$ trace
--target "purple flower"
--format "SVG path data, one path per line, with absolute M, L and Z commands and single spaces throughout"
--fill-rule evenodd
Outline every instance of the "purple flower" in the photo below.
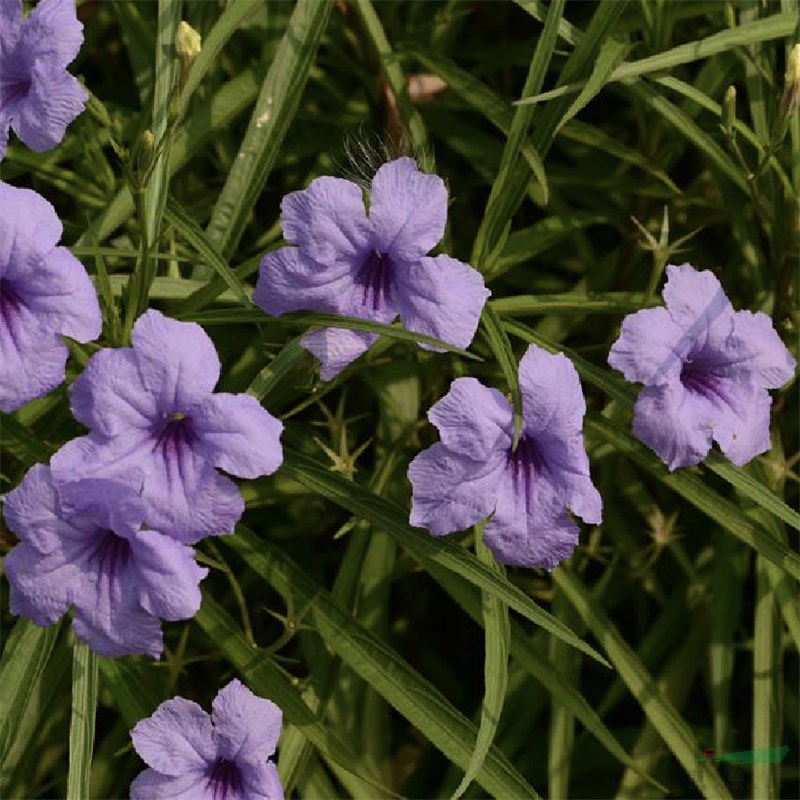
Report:
M 196 703 L 179 697 L 163 702 L 151 716 L 137 723 L 131 732 L 134 748 L 150 768 L 139 774 L 130 787 L 131 800 L 271 800 L 283 800 L 284 794 L 274 763 L 268 759 L 273 755 L 280 735 L 282 712 L 274 703 L 255 695 L 235 678 L 216 695 L 210 716 Z
M 512 449 L 514 422 L 513 407 L 499 391 L 485 387 L 473 377 L 454 380 L 448 393 L 429 410 L 428 418 L 439 430 L 441 441 L 419 454 L 410 464 L 409 475 L 413 490 L 411 523 L 439 535 L 464 529 L 491 515 L 484 532 L 484 541 L 501 563 L 519 566 L 535 566 L 550 569 L 569 556 L 578 543 L 578 529 L 568 513 L 569 509 L 590 524 L 601 522 L 602 501 L 591 480 L 582 434 L 585 404 L 577 373 L 569 360 L 563 354 L 552 355 L 531 344 L 519 365 L 523 418 L 522 431 L 516 450 Z
M 369 198 L 369 216 L 365 210 L 362 189 L 354 182 L 332 177 L 316 178 L 307 189 L 286 195 L 281 205 L 284 238 L 295 247 L 285 247 L 265 256 L 253 299 L 265 312 L 276 315 L 298 310 L 314 310 L 388 323 L 399 315 L 405 327 L 465 349 L 472 341 L 488 292 L 479 273 L 468 265 L 442 254 L 431 258 L 426 255 L 444 235 L 447 213 L 447 190 L 440 177 L 420 172 L 412 158 L 401 158 L 381 166 L 373 178 Z M 328 381 L 371 346 L 378 337 L 371 333 L 327 328 L 305 335 L 301 344 L 321 360 L 321 377 Z
M 633 428 L 637 437 L 657 453 L 670 470 L 700 463 L 708 454 L 714 439 L 730 460 L 740 466 L 770 448 L 769 421 L 771 400 L 766 390 L 784 385 L 792 376 L 796 364 L 764 313 L 735 312 L 716 277 L 710 271 L 696 271 L 690 264 L 667 266 L 668 279 L 663 291 L 666 307 L 643 310 L 624 318 L 621 335 L 611 349 L 608 362 L 628 379 L 646 385 L 636 402 Z
M 67 510 L 60 503 L 48 466 L 36 465 L 27 473 L 20 486 L 5 496 L 4 513 L 8 525 L 22 540 L 5 559 L 4 565 L 10 586 L 10 610 L 43 627 L 52 624 L 74 605 L 73 630 L 99 655 L 113 657 L 141 652 L 158 658 L 163 647 L 160 619 L 179 620 L 191 618 L 200 607 L 201 597 L 198 584 L 209 572 L 196 564 L 192 549 L 154 530 L 141 530 L 145 509 L 135 489 L 122 482 L 90 479 L 84 487 L 85 505 Z
M 59 385 L 65 379 L 65 366 L 69 351 L 62 339 L 62 333 L 84 343 L 100 336 L 102 320 L 95 290 L 81 263 L 64 247 L 56 246 L 62 234 L 62 226 L 52 206 L 37 193 L 0 182 L 0 410 L 10 412 Z
M 198 324 L 174 321 L 152 309 L 137 320 L 132 333 L 132 348 L 102 350 L 92 357 L 84 372 L 70 388 L 73 415 L 92 430 L 89 435 L 67 443 L 52 459 L 53 476 L 63 501 L 81 500 L 84 490 L 81 480 L 88 477 L 124 478 L 138 468 L 144 477 L 142 496 L 147 506 L 146 522 L 155 528 L 186 543 L 195 542 L 207 535 L 232 532 L 244 509 L 239 489 L 230 479 L 219 474 L 215 467 L 247 479 L 273 473 L 282 463 L 281 423 L 269 414 L 252 395 L 212 393 L 220 375 L 220 363 L 212 341 Z
M 74 0 L 42 0 L 24 21 L 22 17 L 22 0 L 0 0 L 0 161 L 4 157 L 8 140 L 8 132 L 10 127 L 28 147 L 37 152 L 50 150 L 60 143 L 67 127 L 83 110 L 88 95 L 78 81 L 65 68 L 76 56 L 83 41 L 83 26 L 77 19 Z

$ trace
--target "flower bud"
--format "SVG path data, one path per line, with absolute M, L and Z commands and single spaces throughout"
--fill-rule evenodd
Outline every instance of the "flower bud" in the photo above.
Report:
M 800 108 L 800 43 L 796 43 L 792 48 L 787 59 L 784 90 L 783 95 L 781 100 L 780 111 L 784 117 L 788 117 Z
M 730 85 L 727 89 L 725 94 L 722 111 L 722 126 L 724 131 L 729 135 L 733 133 L 736 120 L 736 105 L 737 93 L 734 85 Z
M 178 57 L 180 61 L 180 67 L 179 86 L 184 87 L 190 70 L 201 51 L 202 41 L 200 34 L 185 21 L 182 20 L 178 27 L 175 44 Z

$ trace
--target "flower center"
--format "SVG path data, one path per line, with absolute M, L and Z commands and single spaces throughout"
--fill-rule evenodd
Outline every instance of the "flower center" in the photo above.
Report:
M 4 63 L 2 71 L 6 73 L 0 80 L 0 107 L 8 107 L 26 98 L 30 91 L 32 84 L 32 79 L 29 70 L 15 70 L 8 67 L 10 66 Z
M 181 412 L 164 413 L 162 420 L 157 426 L 155 432 L 155 449 L 161 449 L 165 459 L 178 458 L 183 450 L 190 449 L 196 438 L 191 418 Z
M 212 800 L 236 800 L 241 797 L 242 785 L 242 780 L 239 768 L 235 762 L 226 759 L 218 758 L 214 763 L 211 769 L 208 780 L 207 787 L 211 792 Z
M 522 481 L 527 485 L 543 467 L 543 460 L 535 441 L 523 435 L 520 439 L 514 452 L 509 451 L 508 460 L 515 481 Z
M 4 278 L 0 278 L 0 312 L 4 316 L 17 311 L 23 305 L 21 299 L 15 290 L 11 282 Z
M 355 281 L 362 291 L 362 300 L 364 305 L 375 310 L 385 308 L 391 299 L 392 269 L 391 262 L 385 255 L 373 250 L 364 261 L 356 277 Z
M 701 395 L 710 400 L 716 400 L 720 398 L 720 392 L 717 383 L 717 377 L 696 360 L 689 359 L 683 365 L 680 376 L 681 382 L 686 389 L 692 393 Z
M 90 559 L 97 570 L 98 577 L 101 583 L 111 585 L 128 564 L 132 556 L 132 552 L 129 541 L 110 530 L 101 530 L 99 534 L 99 541 Z

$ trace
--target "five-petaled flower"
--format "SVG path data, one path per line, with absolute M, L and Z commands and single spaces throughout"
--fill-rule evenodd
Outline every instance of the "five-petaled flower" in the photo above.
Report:
M 519 364 L 519 380 L 522 397 L 522 428 L 517 447 L 513 448 L 514 416 L 511 404 L 498 390 L 487 388 L 474 378 L 455 379 L 448 393 L 429 410 L 428 417 L 440 432 L 441 441 L 419 454 L 408 468 L 413 490 L 410 523 L 438 535 L 464 529 L 491 515 L 484 532 L 484 541 L 501 563 L 520 566 L 534 566 L 551 569 L 570 555 L 578 542 L 578 528 L 568 513 L 569 509 L 587 522 L 600 523 L 603 503 L 591 480 L 582 434 L 585 403 L 576 370 L 566 356 L 549 354 L 532 344 Z
M 731 462 L 740 466 L 770 448 L 769 422 L 771 399 L 766 389 L 782 387 L 793 375 L 795 363 L 765 313 L 735 312 L 716 277 L 709 271 L 696 271 L 690 264 L 667 266 L 668 279 L 663 291 L 666 307 L 642 310 L 625 318 L 620 337 L 612 347 L 607 361 L 630 381 L 642 382 L 645 387 L 636 402 L 633 427 L 636 436 L 655 451 L 671 470 L 700 463 L 708 454 L 714 439 Z
M 479 273 L 470 266 L 443 254 L 432 258 L 426 255 L 443 237 L 447 215 L 447 190 L 440 177 L 420 172 L 412 158 L 400 158 L 379 167 L 372 181 L 367 215 L 361 187 L 351 181 L 332 177 L 317 177 L 307 189 L 289 194 L 281 202 L 283 235 L 291 245 L 265 255 L 253 300 L 267 313 L 277 315 L 296 310 L 315 310 L 389 323 L 399 316 L 405 327 L 465 349 L 473 339 L 485 300 L 490 296 Z M 321 360 L 321 378 L 329 380 L 376 342 L 377 335 L 365 332 L 326 328 L 305 335 L 301 344 Z
M 163 702 L 150 717 L 138 722 L 131 732 L 134 748 L 150 768 L 139 774 L 130 787 L 130 800 L 157 800 L 164 798 L 223 800 L 282 800 L 284 794 L 274 763 L 270 759 L 276 748 L 281 731 L 282 712 L 275 704 L 254 694 L 235 678 L 216 695 L 210 716 L 196 703 L 179 697 Z
M 147 506 L 146 524 L 189 544 L 209 535 L 232 532 L 243 512 L 243 502 L 236 484 L 216 471 L 216 466 L 239 477 L 252 478 L 272 473 L 282 464 L 281 423 L 267 412 L 254 397 L 243 394 L 212 393 L 220 375 L 220 362 L 212 341 L 199 325 L 172 320 L 152 309 L 137 320 L 132 333 L 132 348 L 104 349 L 94 355 L 83 373 L 70 388 L 73 415 L 92 430 L 90 434 L 67 443 L 52 459 L 52 471 L 63 502 L 70 502 L 84 492 L 80 481 L 86 477 L 123 479 L 137 468 L 144 476 L 142 496 Z
M 74 0 L 42 0 L 23 22 L 22 0 L 0 0 L 0 161 L 5 156 L 10 127 L 31 150 L 40 152 L 52 149 L 62 140 L 67 126 L 82 112 L 88 96 L 78 80 L 65 69 L 75 58 L 83 41 L 83 27 L 77 18 Z
M 101 334 L 102 320 L 95 290 L 83 266 L 65 247 L 57 246 L 63 228 L 52 206 L 36 192 L 0 182 L 0 410 L 9 412 L 48 392 L 64 380 L 68 349 L 60 335 L 66 335 L 83 342 L 95 339 Z
M 126 483 L 107 480 L 88 480 L 84 485 L 84 504 L 67 510 L 61 504 L 48 467 L 37 464 L 27 473 L 20 486 L 5 496 L 4 515 L 9 526 L 22 540 L 5 559 L 4 568 L 10 584 L 10 610 L 42 626 L 51 625 L 74 605 L 73 630 L 99 655 L 112 657 L 143 652 L 157 658 L 164 649 L 160 621 L 190 619 L 200 607 L 199 583 L 209 571 L 197 565 L 192 548 L 154 530 L 141 530 L 145 509 L 136 489 Z

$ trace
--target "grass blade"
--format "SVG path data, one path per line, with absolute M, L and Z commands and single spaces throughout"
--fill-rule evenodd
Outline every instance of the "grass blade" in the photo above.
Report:
M 462 766 L 467 764 L 476 736 L 474 726 L 455 709 L 438 690 L 423 678 L 387 645 L 371 633 L 276 547 L 240 526 L 236 535 L 225 541 L 251 568 L 284 596 L 291 597 L 293 607 L 306 609 L 307 624 L 313 625 L 325 641 L 346 663 L 435 744 L 450 759 Z M 489 791 L 503 797 L 537 797 L 536 793 L 497 750 L 493 747 L 479 773 L 478 781 Z
M 276 159 L 290 124 L 295 114 L 322 36 L 325 30 L 332 7 L 332 3 L 313 0 L 298 0 L 283 38 L 265 79 L 238 154 L 231 168 L 215 205 L 207 230 L 208 237 L 223 257 L 228 259 L 235 251 L 239 240 Z M 197 278 L 208 277 L 208 270 L 198 267 L 193 275 Z
M 606 660 L 592 648 L 582 641 L 560 621 L 540 608 L 525 594 L 506 580 L 501 578 L 459 547 L 442 538 L 436 539 L 406 524 L 407 511 L 394 503 L 334 474 L 314 460 L 290 448 L 285 448 L 284 471 L 305 486 L 390 534 L 423 565 L 433 562 L 453 571 L 480 588 L 488 590 L 523 616 L 604 664 Z
M 508 606 L 489 593 L 483 592 L 481 604 L 485 646 L 484 671 L 484 695 L 481 709 L 479 727 L 473 751 L 461 782 L 452 795 L 453 800 L 460 798 L 480 771 L 494 739 L 503 709 L 508 681 L 508 663 L 510 643 L 510 626 Z M 477 558 L 490 569 L 504 576 L 504 569 L 493 557 L 483 540 L 483 526 L 476 526 L 475 545 Z
M 95 731 L 95 722 L 98 694 L 98 660 L 87 644 L 76 640 L 73 649 L 72 704 L 69 745 L 69 766 L 67 782 L 67 800 L 87 800 L 89 796 L 89 787 Z
M 59 625 L 42 628 L 36 626 L 26 618 L 19 618 L 6 641 L 0 665 L 0 707 L 2 711 L 0 722 L 0 763 L 4 763 L 29 701 L 32 689 L 47 664 L 59 633 Z
M 649 720 L 694 782 L 704 798 L 731 798 L 730 793 L 712 764 L 708 761 L 697 762 L 697 754 L 703 751 L 688 725 L 665 698 L 651 675 L 605 614 L 593 601 L 585 586 L 562 564 L 553 573 L 554 580 L 608 654 L 615 668 L 633 696 L 637 699 Z

